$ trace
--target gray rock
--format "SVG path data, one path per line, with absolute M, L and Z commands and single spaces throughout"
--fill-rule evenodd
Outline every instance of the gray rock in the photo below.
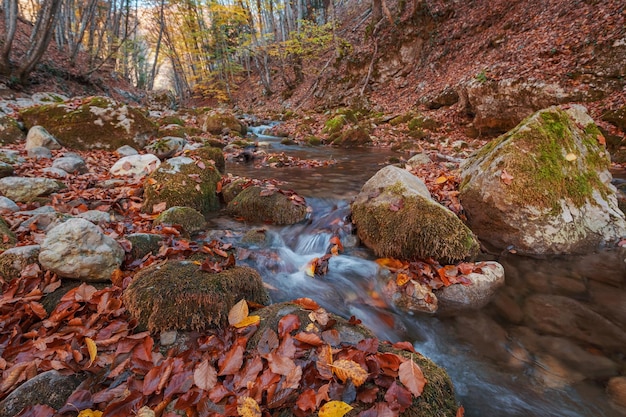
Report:
M 78 213 L 77 217 L 85 219 L 95 224 L 101 223 L 102 222 L 107 223 L 112 221 L 112 217 L 110 213 L 105 212 L 98 210 L 90 210 L 79 214 Z
M 152 154 L 146 154 L 144 155 L 131 155 L 123 157 L 114 164 L 110 170 L 110 173 L 115 176 L 127 176 L 138 177 L 150 174 L 162 165 L 160 159 L 156 156 Z
M 408 160 L 406 164 L 412 167 L 416 167 L 421 165 L 430 164 L 432 161 L 428 155 L 424 153 L 420 153 L 413 156 Z
M 30 202 L 38 197 L 45 196 L 58 191 L 66 186 L 52 179 L 44 178 L 17 177 L 13 176 L 0 179 L 0 192 L 6 197 L 16 202 Z
M 25 137 L 25 134 L 22 130 L 19 123 L 12 117 L 7 116 L 0 112 L 0 143 L 4 144 L 15 143 L 22 141 Z
M 126 235 L 126 239 L 131 242 L 132 248 L 130 254 L 133 259 L 142 259 L 146 254 L 159 252 L 158 251 L 163 240 L 163 236 L 157 234 L 141 233 Z
M 49 148 L 43 147 L 31 147 L 27 152 L 28 157 L 38 159 L 52 159 L 52 153 Z
M 60 169 L 68 173 L 73 174 L 82 174 L 88 172 L 87 166 L 85 162 L 82 158 L 73 156 L 64 156 L 60 158 L 57 158 L 53 161 L 52 168 Z
M 20 207 L 12 200 L 6 197 L 2 196 L 0 196 L 0 212 L 6 211 L 9 212 L 15 212 L 20 210 Z
M 14 170 L 13 166 L 4 162 L 0 161 L 0 178 L 11 176 L 13 175 L 14 171 Z
M 24 158 L 20 157 L 20 155 L 19 151 L 17 151 L 10 149 L 0 149 L 0 161 L 10 164 L 15 164 L 24 162 Z
M 626 220 L 623 213 L 618 209 L 615 189 L 611 182 L 609 154 L 597 143 L 600 132 L 582 106 L 572 105 L 567 108 L 552 107 L 536 113 L 512 130 L 489 143 L 466 161 L 462 169 L 462 186 L 460 190 L 460 199 L 467 214 L 470 227 L 487 246 L 498 250 L 514 247 L 519 254 L 575 254 L 591 252 L 601 246 L 614 244 L 626 234 Z
M 128 145 L 125 145 L 121 147 L 117 149 L 116 148 L 116 153 L 122 157 L 126 156 L 137 155 L 138 151 L 134 148 Z
M 77 374 L 67 375 L 63 375 L 55 370 L 50 370 L 37 375 L 18 387 L 5 398 L 0 404 L 0 417 L 12 417 L 17 415 L 26 407 L 30 405 L 42 404 L 47 405 L 56 410 L 61 408 L 80 383 L 81 379 Z
M 178 152 L 183 150 L 183 149 L 187 143 L 187 141 L 179 137 L 169 136 L 161 138 L 156 141 L 145 147 L 145 150 L 155 155 L 162 160 L 171 157 Z
M 75 218 L 68 220 L 49 231 L 41 246 L 39 261 L 42 267 L 55 273 L 62 277 L 73 278 L 88 282 L 108 280 L 115 269 L 119 268 L 124 258 L 124 250 L 116 241 L 102 232 L 100 228 L 85 219 Z
M 34 215 L 30 218 L 21 223 L 18 228 L 18 231 L 23 232 L 33 229 L 46 232 L 57 226 L 72 217 L 66 214 L 55 212 L 50 213 L 38 213 Z
M 61 149 L 61 146 L 53 135 L 50 134 L 44 127 L 40 126 L 34 126 L 29 129 L 26 139 L 26 143 L 25 148 L 27 151 L 37 147 L 43 147 L 49 149 Z
M 476 310 L 481 308 L 489 303 L 499 288 L 503 286 L 505 281 L 504 272 L 504 268 L 498 262 L 485 262 L 481 273 L 472 273 L 466 276 L 471 281 L 471 285 L 456 284 L 441 288 L 435 292 L 438 299 L 438 314 L 452 315 L 464 312 L 468 310 Z
M 69 173 L 63 170 L 63 169 L 51 167 L 47 167 L 42 170 L 42 172 L 47 174 L 55 178 L 62 179 L 66 179 L 69 175 Z

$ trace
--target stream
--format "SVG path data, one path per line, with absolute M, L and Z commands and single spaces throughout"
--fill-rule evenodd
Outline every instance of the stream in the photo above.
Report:
M 582 257 L 556 258 L 541 260 L 506 254 L 493 257 L 505 266 L 507 283 L 495 301 L 482 310 L 454 317 L 444 317 L 401 313 L 386 305 L 379 295 L 383 277 L 372 252 L 358 244 L 348 220 L 349 204 L 364 183 L 394 155 L 391 151 L 376 149 L 345 149 L 280 145 L 281 138 L 262 135 L 264 125 L 254 129 L 261 150 L 309 159 L 334 159 L 335 165 L 316 168 L 282 168 L 254 167 L 253 163 L 226 162 L 227 173 L 261 179 L 272 178 L 287 182 L 280 187 L 297 191 L 313 209 L 308 222 L 286 227 L 246 224 L 224 217 L 214 218 L 215 230 L 229 230 L 219 238 L 238 244 L 240 263 L 255 267 L 262 275 L 274 303 L 309 296 L 326 309 L 346 318 L 355 315 L 380 338 L 389 341 L 409 340 L 421 352 L 446 370 L 452 378 L 458 399 L 465 409 L 465 416 L 525 416 L 618 417 L 626 414 L 611 405 L 605 392 L 607 379 L 624 372 L 626 348 L 615 337 L 626 337 L 625 325 L 624 252 L 609 251 Z M 563 328 L 544 335 L 542 317 L 527 317 L 528 307 L 547 297 L 556 297 L 561 303 L 556 306 L 573 306 L 571 323 L 555 320 Z M 310 278 L 304 271 L 306 264 L 314 258 L 324 256 L 333 232 L 339 234 L 346 252 L 329 260 L 328 274 L 320 278 Z

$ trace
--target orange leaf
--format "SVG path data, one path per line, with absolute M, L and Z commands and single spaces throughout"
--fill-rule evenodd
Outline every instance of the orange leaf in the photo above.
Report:
M 90 360 L 88 366 L 89 368 L 97 357 L 97 347 L 95 341 L 88 337 L 85 337 L 85 343 L 86 343 L 89 354 Z
M 330 242 L 331 244 L 339 246 L 338 247 L 339 251 L 343 251 L 344 249 L 344 248 L 339 237 L 335 235 L 331 237 Z
M 606 146 L 606 140 L 604 136 L 601 133 L 597 135 L 597 139 L 600 144 L 604 146 Z
M 231 308 L 228 314 L 228 320 L 229 324 L 233 326 L 239 323 L 247 317 L 249 313 L 248 306 L 246 300 L 242 299 Z
M 323 342 L 320 337 L 320 336 L 314 333 L 305 332 L 301 332 L 294 335 L 295 339 L 303 343 L 310 344 L 308 345 L 315 346 L 319 346 L 323 344 Z
M 316 310 L 320 307 L 318 303 L 310 298 L 309 298 L 303 297 L 305 298 L 299 298 L 295 300 L 292 301 L 292 303 L 296 304 L 308 310 Z
M 446 182 L 447 182 L 448 178 L 445 176 L 441 176 L 437 178 L 435 182 L 437 184 L 442 184 Z
M 420 396 L 426 383 L 426 381 L 420 367 L 412 360 L 405 360 L 399 367 L 398 375 L 401 383 L 416 397 Z
M 378 258 L 380 259 L 376 259 L 376 263 L 381 266 L 389 269 L 393 271 L 401 269 L 405 269 L 408 265 L 408 263 L 403 262 L 397 259 L 391 258 Z
M 464 408 L 461 404 L 457 410 L 456 415 L 456 417 L 464 417 Z
M 410 281 L 410 277 L 406 274 L 404 273 L 398 273 L 396 279 L 396 281 L 397 285 L 401 287 Z
M 334 373 L 341 381 L 345 383 L 348 378 L 352 379 L 353 384 L 358 387 L 364 383 L 368 376 L 368 372 L 356 362 L 351 360 L 337 360 L 330 365 Z
M 242 328 L 253 325 L 256 325 L 260 323 L 260 316 L 259 316 L 253 315 L 255 316 L 248 316 L 243 319 L 239 322 L 233 325 L 236 328 Z
M 167 207 L 167 202 L 162 202 L 153 205 L 152 212 L 153 214 L 157 214 L 163 212 Z

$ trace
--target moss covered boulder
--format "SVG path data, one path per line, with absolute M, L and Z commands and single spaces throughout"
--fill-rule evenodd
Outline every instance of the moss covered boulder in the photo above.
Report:
M 145 212 L 151 213 L 155 204 L 165 203 L 165 208 L 180 206 L 190 207 L 205 215 L 209 212 L 219 210 L 219 201 L 216 193 L 217 183 L 221 180 L 221 175 L 212 161 L 198 156 L 193 151 L 186 156 L 181 156 L 169 159 L 165 162 L 146 179 L 144 189 L 144 203 L 141 209 Z
M 18 123 L 14 118 L 7 116 L 0 116 L 0 144 L 8 144 L 15 143 L 21 141 L 25 138 L 25 134 L 20 127 Z
M 43 126 L 50 133 L 66 148 L 83 150 L 98 149 L 114 150 L 122 146 L 127 145 L 137 148 L 141 148 L 145 145 L 148 138 L 157 132 L 156 125 L 145 116 L 144 112 L 139 109 L 118 103 L 110 98 L 100 97 L 91 97 L 78 102 L 76 100 L 64 103 L 56 103 L 30 107 L 22 110 L 20 114 L 27 128 L 37 125 Z
M 354 126 L 356 127 L 351 127 L 343 131 L 339 134 L 335 136 L 331 136 L 332 140 L 332 145 L 336 146 L 345 147 L 354 147 L 365 146 L 371 143 L 372 141 L 370 136 L 366 129 L 360 126 Z
M 138 272 L 124 293 L 123 298 L 129 312 L 138 320 L 140 324 L 151 331 L 178 330 L 199 330 L 226 326 L 228 313 L 234 304 L 243 299 L 266 306 L 269 302 L 269 297 L 263 285 L 260 275 L 253 268 L 238 266 L 216 273 L 203 272 L 195 262 L 169 260 L 163 263 L 152 265 Z
M 615 189 L 611 184 L 610 163 L 607 151 L 601 144 L 603 137 L 583 106 L 573 105 L 566 107 L 551 107 L 533 114 L 513 129 L 484 146 L 467 161 L 462 168 L 461 201 L 466 211 L 470 226 L 483 242 L 497 249 L 514 247 L 518 252 L 530 254 L 555 254 L 582 253 L 595 250 L 600 246 L 614 243 L 626 235 L 626 221 L 618 206 Z
M 230 113 L 213 111 L 204 115 L 204 121 L 202 124 L 202 131 L 218 135 L 224 133 L 233 133 L 245 136 L 247 132 L 247 126 L 239 121 L 234 115 Z
M 281 225 L 295 224 L 305 219 L 307 214 L 307 208 L 305 200 L 294 192 L 267 186 L 251 186 L 244 189 L 235 196 L 228 204 L 227 209 L 230 214 L 236 217 L 240 217 L 247 221 L 256 222 L 262 222 Z
M 174 206 L 176 207 L 171 207 L 160 214 L 154 221 L 155 225 L 163 224 L 178 225 L 182 228 L 183 234 L 190 236 L 203 230 L 207 227 L 207 222 L 202 214 L 190 207 L 182 207 Z
M 288 389 L 283 382 L 283 401 L 279 415 L 283 416 L 302 415 L 316 415 L 317 408 L 313 405 L 304 409 L 308 397 L 331 386 L 327 400 L 348 401 L 353 409 L 349 415 L 357 415 L 361 412 L 366 412 L 370 415 L 395 415 L 417 417 L 455 417 L 459 407 L 454 396 L 454 387 L 447 373 L 427 358 L 413 350 L 409 343 L 394 346 L 378 340 L 369 329 L 318 308 L 312 300 L 303 299 L 293 303 L 278 303 L 251 313 L 260 317 L 260 325 L 248 342 L 246 355 L 260 355 L 272 362 L 274 357 L 279 355 L 284 358 L 281 363 L 288 369 L 292 362 L 301 382 Z M 361 368 L 362 378 L 355 383 L 350 377 L 340 379 L 341 371 L 333 372 L 327 364 L 329 353 L 337 367 L 344 366 L 339 361 L 348 359 L 355 368 Z M 414 370 L 416 377 L 422 372 L 425 383 L 419 395 L 412 394 L 403 382 L 410 382 L 399 375 L 407 370 Z M 292 360 L 284 347 L 295 344 L 298 357 Z M 307 383 L 307 389 L 302 388 L 302 383 Z M 403 400 L 398 400 L 399 393 Z
M 475 256 L 479 248 L 476 238 L 463 222 L 451 211 L 433 200 L 423 182 L 407 171 L 390 165 L 377 172 L 362 188 L 352 206 L 352 219 L 357 229 L 357 234 L 364 244 L 369 247 L 380 257 L 391 257 L 410 260 L 432 258 L 444 263 L 451 263 Z

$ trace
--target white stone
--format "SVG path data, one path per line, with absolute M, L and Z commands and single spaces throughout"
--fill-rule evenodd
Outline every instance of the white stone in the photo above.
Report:
M 146 154 L 144 155 L 132 155 L 126 156 L 117 161 L 110 170 L 110 173 L 115 176 L 129 176 L 138 177 L 147 175 L 156 170 L 162 164 L 158 157 L 152 154 Z
M 61 149 L 61 146 L 53 135 L 50 134 L 44 127 L 40 126 L 34 126 L 29 129 L 26 140 L 25 150 L 29 150 L 36 147 L 44 147 L 50 149 Z

